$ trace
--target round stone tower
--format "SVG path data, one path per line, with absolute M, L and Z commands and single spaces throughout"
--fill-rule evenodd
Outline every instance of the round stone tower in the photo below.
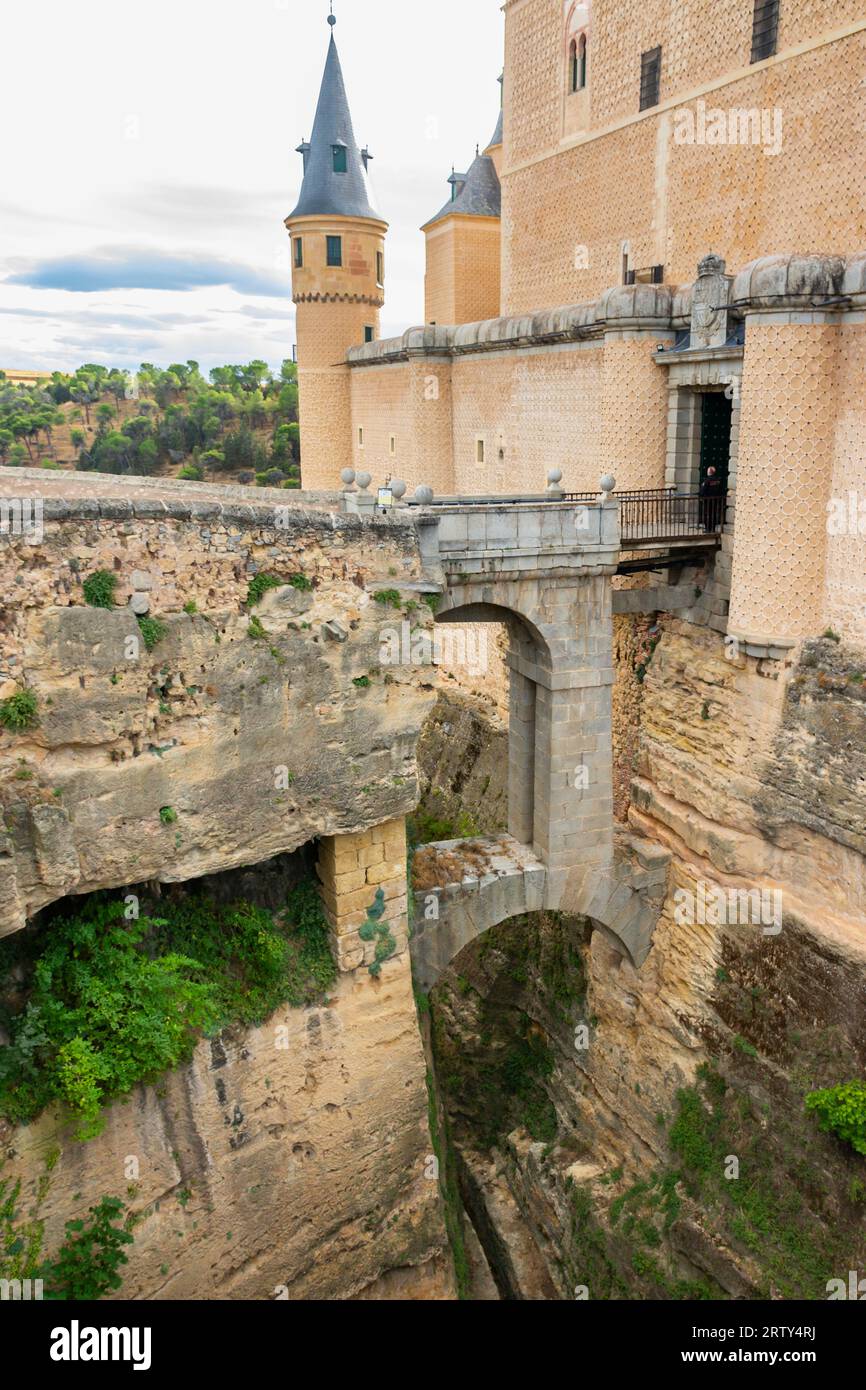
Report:
M 298 147 L 305 168 L 298 204 L 285 221 L 291 240 L 293 301 L 297 307 L 297 337 L 302 483 L 307 490 L 338 490 L 341 470 L 352 466 L 351 414 L 349 369 L 345 361 L 347 348 L 379 337 L 379 312 L 384 302 L 384 254 L 387 225 L 374 209 L 368 178 L 369 150 L 357 147 L 333 30 L 336 20 L 330 15 L 331 36 L 311 138 Z

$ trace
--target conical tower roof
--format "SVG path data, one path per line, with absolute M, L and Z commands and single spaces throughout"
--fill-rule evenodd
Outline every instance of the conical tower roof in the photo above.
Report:
M 382 220 L 373 205 L 365 163 L 371 157 L 365 150 L 363 154 L 356 143 L 341 65 L 332 29 L 311 139 L 298 147 L 304 156 L 304 178 L 298 202 L 287 221 L 297 217 L 331 215 Z M 345 157 L 335 156 L 335 149 L 345 150 Z M 337 171 L 344 162 L 345 172 Z
M 466 175 L 450 177 L 449 182 L 456 182 L 459 188 L 456 198 L 448 202 L 424 225 L 429 226 L 450 214 L 457 214 L 497 218 L 501 217 L 501 187 L 493 161 L 489 156 L 478 153 Z

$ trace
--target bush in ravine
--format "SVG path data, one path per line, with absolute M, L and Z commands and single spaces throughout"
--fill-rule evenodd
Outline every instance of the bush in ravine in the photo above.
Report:
M 0 942 L 0 1027 L 10 1036 L 8 1045 L 0 1049 L 0 1114 L 14 1123 L 31 1122 L 48 1104 L 65 1103 L 77 1122 L 76 1138 L 89 1139 L 101 1131 L 103 1107 L 141 1082 L 151 1081 L 189 1057 L 202 1032 L 211 1034 L 230 1024 L 259 1025 L 283 1003 L 298 1008 L 319 1001 L 336 977 L 321 906 L 313 884 L 303 884 L 290 895 L 285 913 L 278 916 L 246 903 L 224 906 L 192 894 L 162 907 L 165 917 L 126 921 L 124 902 L 93 897 L 72 917 L 54 920 L 32 933 Z M 16 1012 L 5 1004 L 3 986 L 10 977 L 20 980 L 23 971 L 27 1004 Z
M 866 1082 L 857 1080 L 813 1092 L 806 1097 L 806 1108 L 816 1113 L 821 1128 L 850 1144 L 856 1152 L 866 1155 Z

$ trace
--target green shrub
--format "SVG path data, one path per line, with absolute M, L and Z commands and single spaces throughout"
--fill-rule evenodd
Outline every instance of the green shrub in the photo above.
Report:
M 38 702 L 36 694 L 30 690 L 24 689 L 0 702 L 0 725 L 12 732 L 19 732 L 38 726 Z
M 183 612 L 186 614 L 191 616 L 197 614 L 198 610 L 196 601 L 190 599 L 183 607 Z
M 203 471 L 198 465 L 192 464 L 185 464 L 179 471 L 177 475 L 178 480 L 189 481 L 202 481 L 204 477 Z
M 188 1058 L 202 1030 L 210 1034 L 230 1024 L 259 1025 L 283 1003 L 300 1008 L 320 1000 L 337 978 L 320 901 L 312 883 L 294 889 L 284 914 L 276 915 L 248 904 L 221 905 L 193 895 L 165 905 L 166 917 L 126 922 L 124 903 L 94 897 L 76 917 L 50 921 L 23 944 L 0 943 L 0 984 L 27 950 L 27 1005 L 17 1015 L 0 1006 L 0 1022 L 11 1038 L 0 1050 L 0 1113 L 14 1123 L 32 1121 L 47 1105 L 63 1102 L 77 1119 L 77 1138 L 90 1138 L 102 1129 L 102 1107 L 142 1082 L 151 1081 Z
M 127 1225 L 117 1226 L 113 1224 L 122 1217 L 126 1205 L 119 1199 L 104 1197 L 97 1205 L 89 1209 L 90 1224 L 81 1219 L 68 1221 L 65 1226 L 65 1239 L 55 1260 L 42 1267 L 47 1299 L 70 1301 L 93 1301 L 120 1288 L 122 1283 L 118 1269 L 129 1262 L 123 1248 L 134 1241 Z
M 146 649 L 150 651 L 165 637 L 167 629 L 164 623 L 155 618 L 147 617 L 138 617 L 138 624 Z
M 353 685 L 360 689 L 366 689 L 371 686 L 371 682 L 369 676 L 364 676 L 353 679 Z
M 402 601 L 400 593 L 394 589 L 379 591 L 374 596 L 374 601 L 384 606 L 396 609 L 401 609 Z
M 275 588 L 283 587 L 284 581 L 276 575 L 265 573 L 258 573 L 249 584 L 246 602 L 247 606 L 254 606 L 260 602 L 266 592 Z
M 168 825 L 176 823 L 178 819 L 178 814 L 174 808 L 167 806 L 161 808 L 159 814 L 160 820 L 163 825 Z
M 312 582 L 303 574 L 298 573 L 291 576 L 288 582 L 292 587 L 301 592 L 310 592 L 313 588 Z
M 268 635 L 264 627 L 261 622 L 257 617 L 253 617 L 250 622 L 247 629 L 248 635 L 251 639 L 258 640 L 266 639 Z
M 117 584 L 117 576 L 110 571 L 100 570 L 90 575 L 83 583 L 83 592 L 86 604 L 95 608 L 110 609 L 114 607 L 114 597 Z
M 806 1107 L 817 1114 L 820 1127 L 827 1132 L 832 1133 L 852 1146 L 857 1153 L 866 1154 L 866 1082 L 857 1080 L 813 1092 L 806 1097 Z

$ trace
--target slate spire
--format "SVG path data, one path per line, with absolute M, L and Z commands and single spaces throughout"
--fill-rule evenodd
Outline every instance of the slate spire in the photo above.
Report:
M 336 20 L 330 13 L 331 35 L 311 138 L 297 148 L 304 158 L 304 177 L 297 205 L 287 220 L 304 216 L 336 215 L 381 220 L 373 205 L 367 174 L 368 161 L 373 158 L 367 150 L 360 150 L 355 139 L 345 85 L 333 30 Z

